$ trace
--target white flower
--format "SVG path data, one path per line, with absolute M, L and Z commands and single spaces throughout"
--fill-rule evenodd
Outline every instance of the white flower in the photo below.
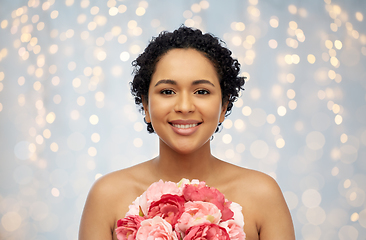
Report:
M 229 207 L 232 212 L 233 210 L 234 215 L 233 217 L 236 224 L 243 228 L 244 224 L 244 217 L 242 213 L 242 208 L 238 203 L 232 202 Z

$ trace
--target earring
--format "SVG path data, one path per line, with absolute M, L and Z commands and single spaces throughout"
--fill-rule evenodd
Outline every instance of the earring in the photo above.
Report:
M 145 124 L 148 124 L 147 120 L 146 122 L 146 117 L 143 118 Z

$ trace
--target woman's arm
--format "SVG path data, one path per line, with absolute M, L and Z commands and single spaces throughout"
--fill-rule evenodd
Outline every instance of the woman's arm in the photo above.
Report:
M 108 179 L 102 178 L 97 181 L 93 186 L 90 191 L 87 198 L 83 212 L 80 224 L 79 233 L 79 240 L 99 240 L 101 239 L 106 240 L 110 240 L 113 238 L 112 231 L 114 224 L 114 215 L 112 210 L 111 201 L 115 196 L 112 196 L 114 191 L 111 188 L 110 184 L 108 183 Z
M 294 229 L 290 213 L 282 193 L 278 185 L 275 180 L 268 176 L 263 179 L 263 183 L 258 191 L 260 195 L 258 204 L 261 206 L 259 210 L 260 211 L 260 215 L 259 238 L 261 240 L 295 240 Z

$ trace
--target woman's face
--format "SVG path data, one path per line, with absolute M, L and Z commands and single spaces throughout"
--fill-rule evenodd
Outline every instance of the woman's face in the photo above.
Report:
M 144 104 L 147 122 L 151 122 L 155 131 L 161 139 L 161 144 L 165 144 L 175 151 L 183 154 L 187 154 L 197 150 L 207 143 L 217 127 L 219 122 L 224 121 L 226 109 L 226 104 L 222 104 L 221 90 L 218 76 L 216 70 L 211 61 L 198 51 L 193 49 L 172 49 L 165 54 L 158 62 L 150 83 L 148 98 L 148 103 Z

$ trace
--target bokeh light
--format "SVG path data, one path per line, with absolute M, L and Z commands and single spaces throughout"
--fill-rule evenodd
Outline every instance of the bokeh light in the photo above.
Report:
M 234 104 L 231 115 L 227 117 L 211 141 L 212 153 L 219 158 L 237 165 L 265 172 L 277 180 L 282 190 L 293 219 L 297 239 L 351 240 L 362 239 L 366 234 L 366 163 L 366 102 L 365 83 L 366 49 L 365 4 L 361 1 L 351 0 L 346 3 L 339 0 L 277 2 L 252 0 L 232 2 L 197 0 L 172 8 L 171 2 L 165 0 L 156 4 L 148 1 L 99 1 L 82 0 L 48 1 L 31 0 L 27 1 L 1 1 L 0 6 L 0 138 L 1 143 L 0 180 L 0 239 L 76 239 L 82 209 L 88 192 L 95 180 L 110 172 L 133 165 L 154 157 L 158 154 L 158 136 L 147 134 L 145 124 L 129 92 L 132 70 L 131 63 L 143 50 L 150 39 L 165 30 L 172 30 L 184 24 L 212 33 L 222 39 L 242 66 L 241 75 L 246 77 L 245 89 Z

